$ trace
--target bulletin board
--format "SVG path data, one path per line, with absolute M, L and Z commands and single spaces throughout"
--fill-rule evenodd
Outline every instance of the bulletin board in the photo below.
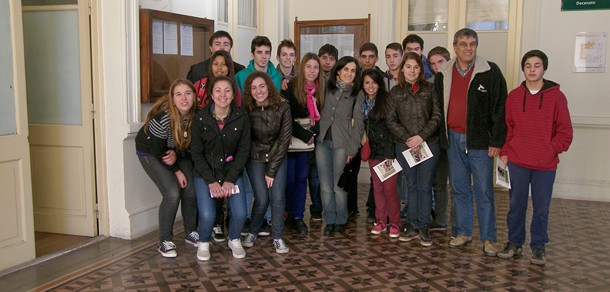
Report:
M 301 59 L 304 54 L 308 52 L 318 53 L 318 49 L 323 45 L 327 43 L 334 45 L 339 50 L 339 58 L 347 55 L 352 56 L 356 56 L 359 48 L 362 44 L 370 41 L 370 13 L 367 18 L 359 19 L 314 20 L 300 21 L 295 17 L 294 27 L 295 43 L 297 50 L 297 54 Z
M 213 20 L 147 9 L 140 9 L 140 64 L 141 86 L 141 102 L 146 103 L 153 102 L 169 92 L 170 85 L 176 78 L 185 78 L 191 65 L 201 62 L 209 57 L 208 41 L 214 30 L 214 24 Z

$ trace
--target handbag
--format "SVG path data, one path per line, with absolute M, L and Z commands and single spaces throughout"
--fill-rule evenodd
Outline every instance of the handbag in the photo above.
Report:
M 366 162 L 370 159 L 371 153 L 372 155 L 368 137 L 369 125 L 367 121 L 366 130 L 363 135 L 361 141 L 361 150 L 360 154 L 361 156 L 361 160 Z
M 296 137 L 292 136 L 288 150 L 288 152 L 304 152 L 313 151 L 315 147 L 315 143 L 309 144 Z M 298 118 L 294 120 L 302 127 L 307 130 L 311 127 L 311 123 L 309 118 Z
M 366 162 L 370 157 L 371 153 L 371 150 L 368 138 L 365 143 L 362 145 L 360 155 L 361 153 L 361 160 Z

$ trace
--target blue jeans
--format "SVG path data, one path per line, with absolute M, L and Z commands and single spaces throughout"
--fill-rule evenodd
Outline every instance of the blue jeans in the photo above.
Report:
M 197 229 L 197 207 L 195 193 L 195 189 L 193 183 L 193 164 L 190 159 L 178 158 L 175 163 L 185 176 L 187 180 L 187 185 L 184 189 L 180 188 L 175 174 L 164 166 L 163 162 L 157 158 L 152 156 L 137 156 L 144 170 L 156 185 L 161 193 L 163 198 L 159 207 L 158 218 L 159 229 L 160 231 L 159 238 L 160 242 L 173 240 L 173 228 L 179 204 L 181 203 L 181 209 L 184 227 L 186 235 Z
M 404 171 L 398 174 L 397 183 L 397 189 L 399 200 L 399 202 L 401 202 L 405 204 L 407 203 L 408 193 L 408 186 L 406 173 Z M 398 151 L 396 151 L 396 157 L 400 157 L 398 156 L 403 154 L 402 153 L 398 153 Z
M 447 180 L 449 175 L 449 169 L 448 162 L 447 153 L 446 149 L 441 149 L 439 153 L 439 157 L 437 167 L 434 176 L 433 184 L 434 198 L 434 222 L 439 225 L 447 226 L 448 222 L 447 214 L 448 198 Z M 452 215 L 452 224 L 454 221 Z
M 195 177 L 195 190 L 197 197 L 197 202 L 199 222 L 198 231 L 200 238 L 199 242 L 210 242 L 214 223 L 216 215 L 216 205 L 214 200 L 211 196 L 208 184 L 201 178 Z M 228 211 L 230 215 L 230 219 L 228 229 L 228 237 L 230 240 L 240 238 L 240 234 L 246 219 L 246 200 L 245 196 L 243 178 L 240 176 L 235 183 L 239 188 L 240 193 L 234 194 L 227 198 Z
M 332 142 L 327 140 L 317 144 L 315 149 L 316 153 L 316 160 L 320 183 L 322 205 L 323 207 L 323 217 L 326 224 L 346 224 L 347 220 L 347 193 L 341 188 L 337 186 L 340 177 L 347 160 L 346 151 L 344 148 L 339 148 L 333 149 Z
M 308 184 L 311 203 L 310 208 L 310 215 L 315 214 L 321 214 L 323 209 L 322 208 L 321 196 L 320 191 L 320 185 L 317 168 L 317 165 L 315 161 L 315 151 L 307 153 L 309 154 L 309 165 Z
M 302 219 L 304 216 L 307 187 L 307 179 L 309 172 L 308 152 L 292 152 L 287 154 L 288 160 L 286 188 L 286 209 L 288 216 L 297 219 Z
M 487 240 L 496 241 L 496 225 L 493 184 L 493 158 L 488 156 L 488 150 L 478 150 L 470 149 L 466 150 L 466 135 L 448 130 L 449 147 L 447 151 L 449 161 L 453 206 L 455 208 L 456 222 L 456 235 L 472 236 L 473 232 L 473 194 L 476 201 L 478 220 L 481 241 Z M 473 187 L 471 192 L 471 178 L 472 176 Z
M 432 206 L 432 184 L 435 171 L 438 161 L 440 153 L 440 146 L 437 144 L 430 144 L 428 145 L 433 155 L 432 157 L 411 168 L 408 164 L 402 152 L 408 149 L 404 146 L 396 144 L 396 148 L 397 158 L 407 178 L 408 191 L 407 194 L 407 220 L 410 225 L 418 229 L 425 229 L 429 227 L 430 218 Z
M 249 161 L 246 166 L 250 179 L 254 195 L 254 201 L 249 230 L 250 234 L 257 234 L 263 222 L 266 210 L 271 207 L 272 234 L 274 239 L 281 239 L 283 236 L 284 222 L 285 200 L 286 177 L 287 169 L 287 159 L 285 156 L 277 171 L 271 188 L 267 188 L 265 177 L 265 169 L 268 163 L 262 162 L 257 162 Z
M 253 207 L 253 187 L 252 187 L 250 179 L 246 169 L 244 169 L 243 174 L 243 178 L 246 188 L 245 195 L 246 193 L 247 211 L 247 218 L 251 218 L 251 211 Z M 266 211 L 264 218 L 268 221 L 272 220 L 271 219 L 271 214 L 270 209 L 269 207 Z
M 535 170 L 519 166 L 509 162 L 508 166 L 510 174 L 511 188 L 509 191 L 510 199 L 510 205 L 507 217 L 508 237 L 510 243 L 517 246 L 522 246 L 525 241 L 526 223 L 526 218 L 530 184 L 531 186 L 531 197 L 533 208 L 533 213 L 530 228 L 531 239 L 530 244 L 530 248 L 543 248 L 549 240 L 547 231 L 548 227 L 548 217 L 556 171 L 540 170 Z

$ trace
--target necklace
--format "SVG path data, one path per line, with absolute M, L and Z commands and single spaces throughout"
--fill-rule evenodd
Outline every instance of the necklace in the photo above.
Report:
M 184 125 L 183 137 L 186 138 L 188 137 L 188 130 L 190 122 L 190 119 L 185 119 L 182 121 L 183 127 Z
M 228 115 L 228 114 L 223 116 L 219 116 L 214 113 L 213 116 L 217 121 L 224 123 L 224 121 Z

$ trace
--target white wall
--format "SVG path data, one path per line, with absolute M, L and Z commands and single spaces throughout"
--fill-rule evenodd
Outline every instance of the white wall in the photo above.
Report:
M 96 2 L 99 13 L 99 23 L 93 24 L 93 28 L 98 30 L 100 42 L 99 56 L 92 57 L 99 60 L 101 67 L 100 80 L 95 80 L 100 83 L 104 112 L 103 118 L 107 131 L 103 132 L 105 143 L 105 156 L 107 157 L 105 173 L 107 181 L 106 194 L 99 193 L 98 196 L 107 196 L 109 228 L 110 235 L 123 238 L 130 238 L 129 215 L 125 207 L 124 174 L 123 170 L 124 164 L 124 157 L 121 143 L 129 131 L 129 127 L 126 123 L 127 109 L 126 104 L 127 96 L 126 67 L 125 57 L 127 51 L 125 38 L 123 33 L 116 33 L 125 31 L 125 6 L 121 0 L 111 0 Z
M 568 152 L 560 155 L 560 163 L 556 180 L 554 196 L 559 197 L 590 200 L 610 201 L 610 157 L 607 153 L 607 147 L 610 143 L 610 89 L 610 68 L 606 68 L 606 73 L 573 73 L 573 64 L 575 49 L 575 37 L 578 32 L 610 32 L 610 15 L 608 10 L 594 11 L 576 11 L 562 12 L 560 8 L 561 1 L 537 0 L 532 2 L 528 0 L 524 8 L 524 21 L 521 56 L 530 49 L 539 49 L 545 52 L 549 58 L 549 67 L 544 77 L 559 83 L 562 91 L 566 94 L 574 128 L 574 140 Z M 607 45 L 606 64 L 610 59 L 610 52 Z
M 138 3 L 141 8 L 158 10 L 198 17 L 210 17 L 212 1 L 190 0 L 173 1 L 167 0 L 105 0 L 99 2 L 101 27 L 103 92 L 105 103 L 105 123 L 108 130 L 105 137 L 106 141 L 108 208 L 110 235 L 127 239 L 136 238 L 158 228 L 157 217 L 161 196 L 158 190 L 143 170 L 135 153 L 134 133 L 140 128 L 140 123 L 130 123 L 127 114 L 131 107 L 128 101 L 139 95 L 139 82 L 137 85 L 139 70 L 139 44 L 131 40 L 138 37 Z M 139 97 L 136 97 L 136 106 L 139 106 Z M 136 74 L 135 80 L 129 74 Z

